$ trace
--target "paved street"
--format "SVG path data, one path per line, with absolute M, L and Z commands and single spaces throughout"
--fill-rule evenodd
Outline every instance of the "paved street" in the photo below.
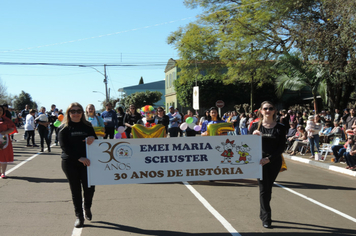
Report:
M 350 176 L 286 158 L 288 170 L 280 174 L 277 179 L 278 186 L 274 186 L 272 202 L 273 229 L 264 229 L 258 217 L 259 212 L 258 189 L 256 180 L 242 180 L 180 183 L 97 186 L 92 209 L 93 221 L 86 221 L 83 229 L 74 229 L 75 216 L 68 183 L 60 167 L 60 147 L 53 146 L 51 153 L 45 152 L 38 155 L 39 148 L 26 148 L 22 139 L 23 129 L 14 137 L 19 141 L 14 143 L 15 162 L 8 166 L 8 179 L 0 179 L 0 235 L 23 236 L 21 235 L 39 236 L 80 235 L 84 236 L 137 235 L 190 235 L 219 236 L 238 235 L 247 236 L 264 234 L 265 235 L 356 235 L 356 177 Z M 39 138 L 36 134 L 36 141 L 39 145 Z

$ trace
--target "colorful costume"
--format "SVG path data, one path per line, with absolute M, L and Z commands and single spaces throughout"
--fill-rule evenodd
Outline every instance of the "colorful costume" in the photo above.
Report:
M 7 130 L 11 128 L 14 128 L 14 131 L 10 134 L 6 135 L 0 135 L 1 142 L 6 142 L 6 144 L 3 149 L 0 150 L 0 163 L 12 163 L 14 159 L 14 156 L 12 144 L 10 137 L 11 134 L 15 133 L 17 133 L 17 130 L 15 124 L 11 120 L 4 116 L 3 116 L 1 121 L 0 122 L 0 132 L 6 131 Z

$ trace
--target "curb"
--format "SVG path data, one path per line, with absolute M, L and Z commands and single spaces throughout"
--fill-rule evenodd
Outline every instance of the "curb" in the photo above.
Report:
M 283 153 L 283 157 L 289 159 L 307 164 L 308 164 L 325 169 L 348 175 L 351 176 L 356 177 L 356 171 L 349 170 L 344 168 L 335 166 L 330 164 L 318 162 L 313 160 L 311 160 L 304 158 L 293 156 Z

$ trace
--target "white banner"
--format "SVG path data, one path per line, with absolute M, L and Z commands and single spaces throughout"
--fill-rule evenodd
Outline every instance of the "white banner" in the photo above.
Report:
M 199 110 L 199 86 L 194 86 L 193 89 L 193 109 L 195 110 Z
M 88 168 L 88 178 L 89 186 L 94 185 L 128 184 L 137 183 L 148 183 L 171 182 L 236 179 L 262 178 L 262 168 L 259 162 L 262 156 L 261 146 L 261 137 L 254 135 L 240 135 L 236 136 L 220 136 L 168 138 L 128 139 L 100 140 L 95 140 L 92 145 L 87 145 L 87 155 L 92 164 Z

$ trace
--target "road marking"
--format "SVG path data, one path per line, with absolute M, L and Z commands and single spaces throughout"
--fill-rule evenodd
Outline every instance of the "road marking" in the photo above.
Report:
M 279 184 L 275 182 L 274 184 L 290 192 L 307 200 L 328 210 L 333 212 L 343 217 L 356 223 L 356 218 L 354 218 L 333 208 L 330 207 L 315 200 L 297 192 L 284 186 Z
M 76 228 L 74 227 L 73 231 L 71 236 L 80 236 L 82 232 L 82 229 L 84 228 Z
M 187 182 L 183 182 L 183 183 L 193 194 L 210 212 L 227 230 L 231 235 L 236 236 L 241 236 L 226 219 L 211 206 L 205 198 L 201 196 L 201 194 L 197 191 Z

